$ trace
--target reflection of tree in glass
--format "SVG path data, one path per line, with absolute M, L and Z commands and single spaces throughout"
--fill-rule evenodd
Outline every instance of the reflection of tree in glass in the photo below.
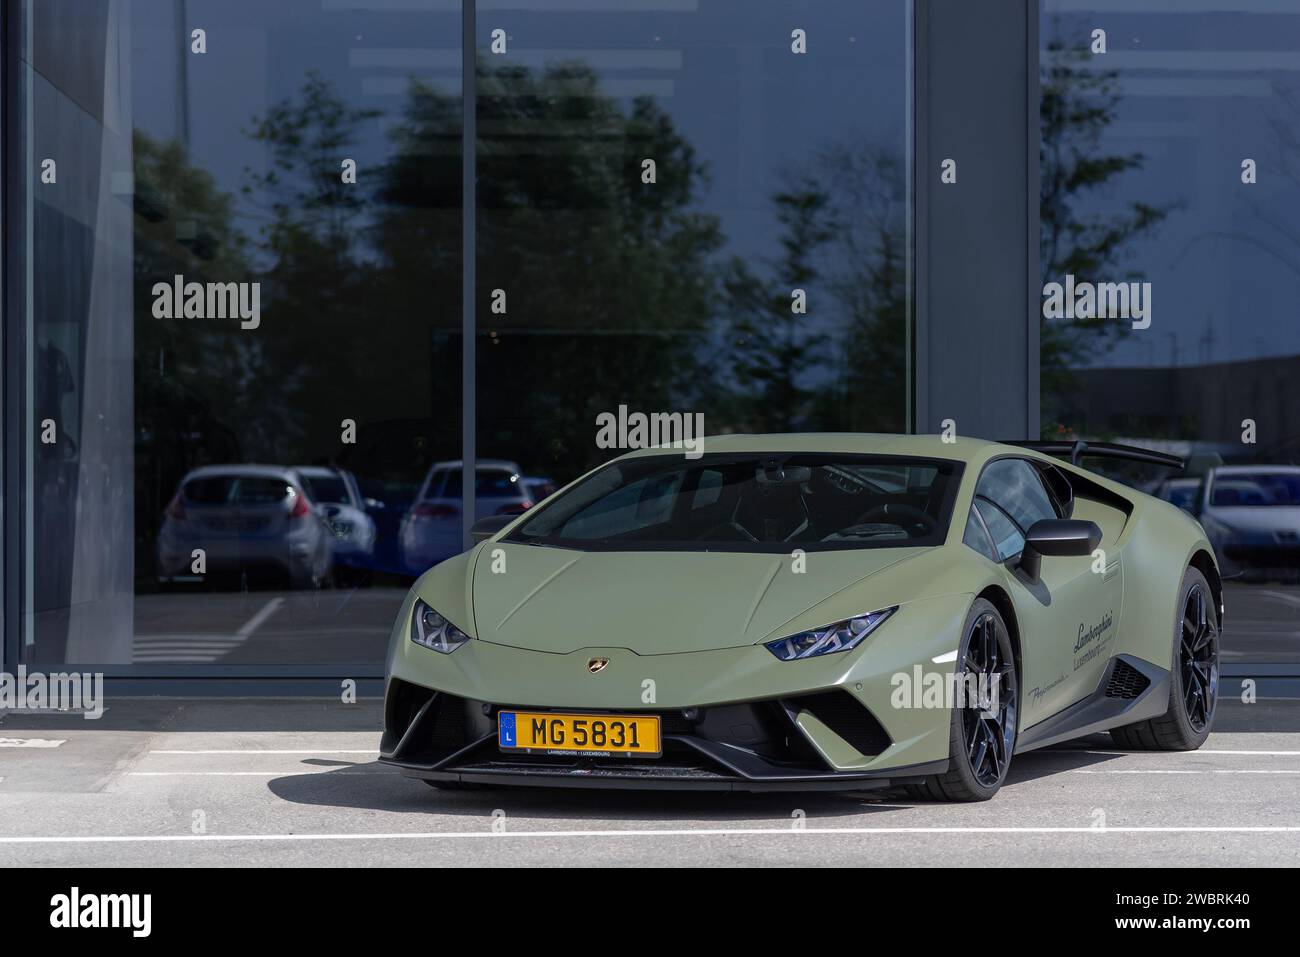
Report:
M 782 255 L 759 277 L 749 263 L 733 256 L 725 283 L 731 315 L 735 376 L 741 390 L 740 412 L 746 431 L 771 432 L 797 431 L 806 427 L 811 417 L 814 392 L 810 378 L 821 362 L 828 335 L 815 327 L 813 317 L 793 309 L 795 290 L 807 296 L 820 275 L 814 259 L 822 246 L 834 235 L 829 223 L 829 196 L 815 181 L 801 177 L 772 198 L 781 227 L 780 242 Z
M 1114 120 L 1121 97 L 1116 88 L 1117 72 L 1090 68 L 1087 48 L 1067 44 L 1057 36 L 1048 43 L 1044 59 L 1040 108 L 1041 135 L 1040 258 L 1042 282 L 1063 281 L 1067 273 L 1082 281 L 1121 281 L 1118 271 L 1126 248 L 1138 236 L 1152 232 L 1171 210 L 1136 200 L 1121 212 L 1088 213 L 1088 203 L 1129 170 L 1140 168 L 1145 160 L 1141 153 L 1107 154 L 1102 147 L 1103 133 Z M 1125 323 L 1108 318 L 1042 321 L 1040 367 L 1044 435 L 1055 434 L 1062 404 L 1073 384 L 1070 370 L 1109 351 L 1129 329 Z
M 591 68 L 569 62 L 534 71 L 514 66 L 480 68 L 477 273 L 480 284 L 478 408 L 480 455 L 516 458 L 528 468 L 566 478 L 608 456 L 591 443 L 596 415 L 624 404 L 642 411 L 703 410 L 710 428 L 903 428 L 906 302 L 901 163 L 883 152 L 846 148 L 825 152 L 774 196 L 780 254 L 768 265 L 719 262 L 723 239 L 717 218 L 696 209 L 708 172 L 665 111 L 648 97 L 626 103 L 602 94 Z M 263 326 L 254 332 L 206 322 L 140 324 L 140 367 L 156 366 L 162 339 L 179 355 L 162 365 L 170 389 L 180 383 L 226 423 L 205 431 L 239 438 L 217 458 L 297 462 L 333 457 L 367 475 L 377 462 L 347 462 L 337 431 L 344 417 L 377 427 L 405 418 L 428 439 L 403 467 L 417 481 L 431 456 L 456 456 L 459 446 L 461 100 L 414 80 L 390 129 L 388 157 L 361 167 L 356 185 L 341 182 L 339 158 L 351 155 L 374 111 L 349 108 L 323 79 L 309 74 L 298 92 L 252 119 L 248 134 L 269 148 L 267 169 L 247 172 L 238 215 L 261 222 L 252 242 L 237 235 L 232 204 L 176 145 L 158 146 L 140 134 L 137 281 L 143 286 L 178 272 L 195 281 L 261 279 Z M 790 289 L 820 283 L 834 305 L 814 317 L 790 313 Z M 146 373 L 139 380 L 150 415 L 167 405 Z M 172 233 L 182 206 L 198 239 L 179 246 Z M 507 290 L 508 313 L 491 313 L 492 291 Z M 642 160 L 656 159 L 657 183 L 642 183 Z M 190 454 L 185 467 L 213 458 Z
M 788 186 L 772 197 L 780 225 L 781 258 L 756 272 L 754 264 L 733 260 L 726 277 L 727 305 L 731 317 L 729 343 L 734 352 L 733 388 L 724 401 L 740 428 L 755 431 L 827 430 L 898 431 L 906 430 L 907 290 L 904 177 L 900 157 L 886 149 L 860 144 L 843 144 L 824 149 L 808 164 L 788 174 Z M 791 290 L 806 287 L 811 298 L 807 316 L 791 310 Z
M 839 351 L 830 361 L 831 379 L 821 392 L 816 427 L 831 430 L 874 431 L 905 431 L 909 364 L 907 333 L 909 300 L 906 181 L 902 156 L 887 148 L 861 144 L 841 144 L 823 150 L 815 165 L 833 198 L 832 239 L 826 249 L 826 275 L 843 314 L 843 326 L 833 337 Z
M 243 193 L 250 204 L 266 200 L 268 217 L 258 230 L 264 322 L 258 333 L 271 360 L 267 373 L 286 410 L 288 429 L 279 422 L 280 411 L 264 410 L 258 424 L 243 422 L 244 428 L 266 428 L 267 446 L 256 446 L 255 453 L 288 463 L 335 457 L 340 449 L 340 423 L 344 418 L 363 422 L 372 413 L 376 392 L 390 400 L 403 386 L 388 377 L 386 365 L 375 352 L 376 342 L 388 340 L 395 318 L 377 294 L 373 281 L 376 267 L 364 247 L 369 202 L 363 169 L 356 184 L 343 183 L 341 159 L 355 155 L 361 125 L 376 118 L 377 111 L 348 108 L 324 79 L 313 73 L 307 76 L 296 97 L 283 100 L 252 120 L 249 137 L 269 146 L 269 165 L 264 172 L 247 171 Z M 384 370 L 385 389 L 374 389 L 376 370 Z
M 712 260 L 721 242 L 716 218 L 690 209 L 707 180 L 704 168 L 667 113 L 649 97 L 635 98 L 625 112 L 617 99 L 601 93 L 596 73 L 582 63 L 556 63 L 539 72 L 518 66 L 480 67 L 478 83 L 478 205 L 477 274 L 480 284 L 478 410 L 481 454 L 507 456 L 556 475 L 572 475 L 609 455 L 592 447 L 596 415 L 625 403 L 635 411 L 687 410 L 700 382 L 714 373 L 699 363 L 715 309 L 716 272 Z M 490 313 L 492 289 L 507 290 L 507 315 Z M 642 183 L 642 160 L 656 160 L 657 183 Z
M 135 353 L 136 511 L 141 541 L 151 540 L 162 510 L 185 471 L 199 464 L 239 460 L 244 430 L 240 425 L 261 402 L 275 403 L 276 394 L 261 379 L 265 358 L 256 339 L 241 336 L 237 323 L 157 319 L 152 316 L 154 284 L 183 274 L 186 281 L 245 281 L 249 270 L 243 238 L 231 226 L 232 198 L 218 190 L 210 174 L 192 165 L 179 142 L 160 143 L 138 129 L 134 133 L 134 208 L 133 283 Z

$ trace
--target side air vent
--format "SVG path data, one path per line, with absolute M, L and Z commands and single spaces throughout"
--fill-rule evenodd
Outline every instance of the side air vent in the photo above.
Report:
M 1105 691 L 1107 697 L 1126 699 L 1133 699 L 1139 696 L 1150 684 L 1149 679 L 1133 666 L 1121 659 L 1117 659 Z
M 888 734 L 872 713 L 847 692 L 833 691 L 787 699 L 786 704 L 798 711 L 807 711 L 862 755 L 871 757 L 880 754 L 892 743 Z

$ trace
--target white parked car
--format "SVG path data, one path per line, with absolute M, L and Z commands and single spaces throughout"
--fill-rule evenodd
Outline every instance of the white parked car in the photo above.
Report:
M 1172 480 L 1157 494 L 1191 511 L 1200 521 L 1214 547 L 1224 576 L 1290 581 L 1300 579 L 1300 466 L 1282 465 L 1234 465 L 1214 467 L 1202 480 Z
M 464 550 L 462 506 L 463 473 L 461 460 L 435 463 L 430 469 L 414 501 L 403 519 L 399 535 L 404 563 L 411 572 L 419 573 L 431 566 Z M 475 500 L 475 520 L 490 516 L 517 514 L 531 507 L 535 501 L 526 486 L 518 464 L 503 460 L 479 460 L 476 465 Z
M 331 532 L 321 508 L 312 500 L 310 482 L 295 470 L 278 466 L 236 464 L 200 467 L 186 474 L 166 509 L 158 540 L 159 579 L 164 582 L 187 581 L 237 573 L 255 582 L 264 579 L 286 581 L 293 587 L 319 587 L 329 581 L 332 569 Z M 195 551 L 202 549 L 203 575 L 194 574 Z
M 315 501 L 321 508 L 333 535 L 331 543 L 336 570 L 342 568 L 365 570 L 372 569 L 376 536 L 375 520 L 366 512 L 364 499 L 352 473 L 344 470 L 319 466 L 300 466 L 295 470 L 307 479 L 311 486 Z

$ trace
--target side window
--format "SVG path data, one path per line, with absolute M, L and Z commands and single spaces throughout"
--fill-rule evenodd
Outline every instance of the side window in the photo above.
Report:
M 449 472 L 445 469 L 434 473 L 430 481 L 428 493 L 426 497 L 431 498 L 438 498 L 443 497 L 443 491 L 446 484 Z
M 691 506 L 692 510 L 709 506 L 716 504 L 720 500 L 723 484 L 723 478 L 721 472 L 711 469 L 702 471 L 695 491 Z
M 968 518 L 963 538 L 963 543 L 994 561 L 998 561 L 999 557 L 976 512 L 975 506 L 971 508 Z
M 1024 535 L 1014 522 L 997 506 L 986 500 L 977 500 L 976 505 L 992 537 L 997 554 L 995 560 L 1002 562 L 1020 553 L 1024 546 Z
M 976 488 L 976 498 L 990 501 L 1006 513 L 1023 532 L 1040 519 L 1053 519 L 1058 517 L 1056 508 L 1046 490 L 1036 469 L 1023 459 L 1002 459 L 990 463 L 985 469 Z M 987 520 L 987 509 L 980 512 Z

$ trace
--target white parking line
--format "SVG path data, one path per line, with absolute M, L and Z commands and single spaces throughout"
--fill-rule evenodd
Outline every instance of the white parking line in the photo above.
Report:
M 195 750 L 173 749 L 156 749 L 147 753 L 151 754 L 188 755 L 245 754 L 282 754 L 286 755 L 295 754 L 311 755 L 326 754 L 360 754 L 377 756 L 377 749 L 203 749 Z
M 759 828 L 710 828 L 510 831 L 347 833 L 239 834 L 224 835 L 199 834 L 52 836 L 0 836 L 0 844 L 180 843 L 227 842 L 414 840 L 435 841 L 469 839 L 504 839 L 615 838 L 619 837 L 792 836 L 801 839 L 810 835 L 861 836 L 933 834 L 1173 834 L 1183 833 L 1300 834 L 1300 826 L 1250 826 L 1092 827 L 931 827 L 797 828 L 788 826 Z
M 285 601 L 284 597 L 275 597 L 270 600 L 243 625 L 237 630 L 236 635 L 242 639 L 250 636 L 270 617 L 274 614 Z
M 310 767 L 300 767 L 289 770 L 247 771 L 159 771 L 155 772 L 141 771 L 127 772 L 128 776 L 155 777 L 177 777 L 200 776 L 209 777 L 246 776 L 269 777 L 327 773 L 349 775 L 401 775 L 399 771 L 380 770 L 368 771 L 351 771 L 337 767 L 314 768 Z
M 1300 774 L 1300 769 L 1158 769 L 1071 769 L 1073 773 L 1123 775 L 1160 774 L 1279 774 L 1293 775 Z
M 67 739 L 34 739 L 0 738 L 0 748 L 42 748 L 47 749 L 60 747 Z
M 1300 755 L 1300 750 L 1218 750 L 1201 748 L 1193 752 L 1180 752 L 1187 755 L 1234 755 L 1295 756 Z M 1159 752 L 1136 752 L 1119 750 L 1071 748 L 1054 748 L 1052 749 L 1041 749 L 1036 753 L 1079 754 L 1127 755 L 1136 756 L 1147 755 Z
M 238 629 L 232 634 L 195 633 L 191 634 L 171 633 L 136 636 L 133 648 L 133 663 L 175 662 L 180 663 L 211 663 L 219 660 L 244 643 L 285 603 L 285 597 L 278 596 L 269 599 Z
M 1296 607 L 1300 607 L 1300 597 L 1288 593 L 1284 593 L 1270 590 L 1261 590 L 1259 594 Z

